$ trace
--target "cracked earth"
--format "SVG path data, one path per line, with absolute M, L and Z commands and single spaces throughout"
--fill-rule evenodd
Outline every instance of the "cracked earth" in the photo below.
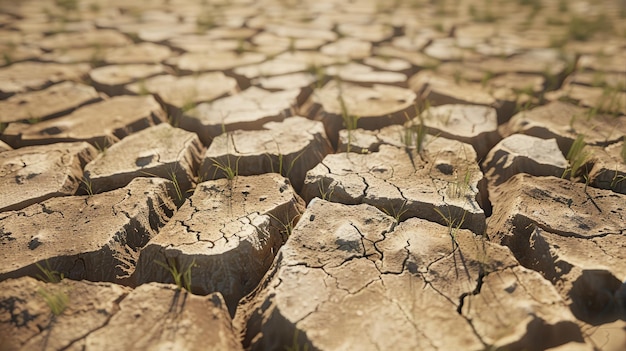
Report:
M 626 5 L 623 1 L 499 0 L 348 0 L 230 0 L 25 0 L 0 2 L 0 350 L 626 350 Z

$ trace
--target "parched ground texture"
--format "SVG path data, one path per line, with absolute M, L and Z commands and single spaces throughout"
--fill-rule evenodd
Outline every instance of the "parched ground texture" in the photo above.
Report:
M 0 350 L 626 350 L 626 1 L 444 0 L 141 0 L 0 0 Z

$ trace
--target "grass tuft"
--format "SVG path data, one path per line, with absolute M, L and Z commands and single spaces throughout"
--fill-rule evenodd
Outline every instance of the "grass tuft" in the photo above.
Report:
M 407 201 L 406 198 L 397 210 L 393 205 L 393 204 L 390 205 L 390 209 L 384 208 L 383 209 L 384 212 L 388 215 L 394 218 L 395 222 L 399 223 L 408 210 L 409 210 L 406 205 L 407 205 Z
M 461 218 L 454 218 L 448 206 L 448 213 L 446 216 L 439 208 L 435 207 L 434 209 L 437 214 L 439 214 L 446 224 L 448 228 L 449 234 L 452 242 L 452 246 L 453 250 L 459 247 L 458 241 L 456 239 L 457 234 L 464 222 L 466 217 L 467 211 L 464 211 Z
M 470 184 L 472 175 L 472 171 L 468 167 L 465 172 L 461 179 L 458 172 L 456 176 L 457 177 L 456 181 L 452 182 L 447 189 L 448 191 L 448 195 L 454 198 L 461 198 L 467 195 L 471 190 L 471 186 Z
M 351 149 L 352 137 L 352 132 L 356 129 L 358 124 L 359 116 L 354 115 L 350 114 L 343 98 L 343 93 L 340 82 L 338 82 L 339 92 L 338 99 L 340 106 L 344 129 L 345 127 L 348 132 L 347 152 L 350 153 Z
M 94 191 L 92 182 L 90 178 L 83 176 L 80 181 L 81 182 L 81 186 L 83 189 L 87 194 L 87 195 L 92 196 L 94 195 Z
M 626 136 L 625 134 L 623 138 L 622 136 L 622 151 L 620 152 L 620 156 L 622 156 L 622 163 L 623 161 L 625 165 L 626 163 Z
M 167 259 L 167 263 L 159 261 L 154 262 L 167 270 L 171 275 L 178 289 L 179 290 L 184 289 L 191 293 L 192 268 L 197 266 L 195 265 L 195 257 L 190 264 L 180 270 L 174 259 Z
M 67 307 L 70 301 L 66 291 L 61 288 L 50 289 L 44 288 L 40 288 L 36 291 L 44 300 L 55 317 L 60 315 Z M 48 283 L 57 284 L 61 282 L 64 278 L 63 274 L 51 269 L 49 264 L 46 260 L 46 265 L 45 267 L 38 263 L 36 263 L 37 268 L 41 271 L 42 274 L 38 274 L 36 277 L 41 280 Z
M 60 316 L 67 307 L 69 303 L 69 296 L 63 290 L 57 291 L 52 291 L 42 288 L 37 290 L 37 292 L 44 300 L 50 309 L 54 316 Z
M 562 178 L 569 178 L 570 180 L 578 176 L 582 167 L 590 160 L 591 154 L 588 150 L 585 150 L 586 146 L 583 134 L 578 134 L 575 140 L 570 148 L 566 157 L 569 163 L 569 167 L 563 172 Z
M 217 173 L 220 170 L 227 180 L 232 180 L 238 176 L 239 167 L 239 163 L 241 156 L 237 157 L 237 158 L 234 164 L 234 169 L 229 154 L 226 157 L 226 162 L 223 162 L 216 158 L 211 158 L 212 164 L 215 168 L 214 174 L 212 179 L 216 179 Z
M 613 32 L 613 27 L 610 21 L 604 13 L 595 18 L 587 19 L 582 17 L 574 16 L 571 19 L 568 25 L 568 34 L 569 38 L 578 41 L 589 41 L 596 33 L 609 33 Z
M 324 184 L 324 179 L 322 179 L 318 184 L 318 188 L 321 198 L 322 199 L 326 201 L 332 201 L 332 197 L 335 189 L 335 184 L 332 180 L 326 188 Z

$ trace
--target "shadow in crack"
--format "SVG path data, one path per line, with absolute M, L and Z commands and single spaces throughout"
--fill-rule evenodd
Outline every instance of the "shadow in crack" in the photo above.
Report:
M 626 320 L 626 282 L 623 283 L 615 277 L 610 272 L 603 270 L 585 270 L 581 275 L 574 283 L 569 295 L 572 301 L 570 307 L 573 313 L 578 319 L 595 326 L 607 323 L 613 322 L 619 319 Z

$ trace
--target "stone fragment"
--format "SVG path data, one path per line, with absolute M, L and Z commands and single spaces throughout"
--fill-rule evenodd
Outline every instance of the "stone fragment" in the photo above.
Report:
M 22 277 L 1 282 L 0 305 L 7 307 L 0 310 L 0 335 L 11 335 L 9 339 L 1 338 L 6 349 L 58 349 L 75 348 L 98 349 L 124 349 L 147 350 L 172 347 L 188 350 L 203 350 L 207 348 L 223 350 L 241 350 L 241 345 L 235 335 L 222 297 L 218 294 L 203 297 L 181 292 L 172 286 L 155 283 L 143 285 L 134 290 L 116 284 L 66 280 L 56 284 L 40 282 L 29 277 Z M 53 306 L 61 311 L 56 315 L 50 311 Z M 18 316 L 25 318 L 16 321 L 11 319 Z
M 554 101 L 542 106 L 517 113 L 505 126 L 501 126 L 501 134 L 506 137 L 514 133 L 521 133 L 545 139 L 555 138 L 563 154 L 567 154 L 577 135 L 583 134 L 585 143 L 589 145 L 604 146 L 618 142 L 626 132 L 626 116 L 615 117 L 597 114 L 593 110 L 582 108 L 562 101 Z
M 229 165 L 238 175 L 251 175 L 267 173 L 279 173 L 290 179 L 292 185 L 298 192 L 302 187 L 306 173 L 320 162 L 332 149 L 321 122 L 313 121 L 303 117 L 296 116 L 287 118 L 280 122 L 269 122 L 263 125 L 263 130 L 239 130 L 222 134 L 214 139 L 204 156 L 199 172 L 200 176 L 204 179 L 214 179 L 230 176 L 225 168 Z
M 3 234 L 0 240 L 3 250 L 0 254 L 0 280 L 30 275 L 34 277 L 41 273 L 35 264 L 43 264 L 71 279 L 78 280 L 121 282 L 129 283 L 128 279 L 134 272 L 140 249 L 149 241 L 168 220 L 176 208 L 173 200 L 176 196 L 174 185 L 170 181 L 156 178 L 137 178 L 124 188 L 91 196 L 69 196 L 52 198 L 17 211 L 8 211 L 0 214 L 0 230 Z
M 92 70 L 89 74 L 91 80 L 94 87 L 110 96 L 121 95 L 128 93 L 124 86 L 133 83 L 138 82 L 132 87 L 136 87 L 132 92 L 139 95 L 146 95 L 150 93 L 145 84 L 145 80 L 154 76 L 169 73 L 167 66 L 147 64 L 125 64 L 123 65 L 114 65 L 99 67 Z
M 507 249 L 487 242 L 466 230 L 457 230 L 451 240 L 450 228 L 414 218 L 397 225 L 393 218 L 368 205 L 349 206 L 316 199 L 310 204 L 287 242 L 280 250 L 275 263 L 260 286 L 241 303 L 235 318 L 235 324 L 242 330 L 244 347 L 251 350 L 274 349 L 278 345 L 296 345 L 300 348 L 323 350 L 354 348 L 361 350 L 401 350 L 482 349 L 486 346 L 540 349 L 582 339 L 580 330 L 555 289 L 538 274 L 519 266 Z M 485 307 L 477 310 L 470 301 L 481 300 Z M 493 318 L 496 312 L 501 319 Z M 378 318 L 364 318 L 374 315 Z
M 501 141 L 493 147 L 483 162 L 484 168 L 487 171 L 486 176 L 494 185 L 499 185 L 518 173 L 525 173 L 536 176 L 547 176 L 562 177 L 569 164 L 559 149 L 555 139 L 542 139 L 522 134 L 514 134 Z
M 243 177 L 239 176 L 231 180 L 224 179 L 200 183 L 191 197 L 181 207 L 166 227 L 145 246 L 140 255 L 136 274 L 139 282 L 155 281 L 172 282 L 171 273 L 154 262 L 162 262 L 183 271 L 189 268 L 191 273 L 191 291 L 202 295 L 217 291 L 223 295 L 229 308 L 232 313 L 239 300 L 254 289 L 271 264 L 275 254 L 286 238 L 288 227 L 296 222 L 303 208 L 302 201 L 293 190 L 286 179 L 276 174 L 264 174 L 259 176 Z
M 100 97 L 94 88 L 81 84 L 67 81 L 52 86 L 44 90 L 24 93 L 12 96 L 8 99 L 0 101 L 0 123 L 31 120 L 32 121 L 38 121 L 55 117 L 65 114 L 83 105 L 99 101 Z
M 238 336 L 235 332 L 223 298 L 218 292 L 205 296 L 199 296 L 183 291 L 177 290 L 174 286 L 156 283 L 149 283 L 138 287 L 127 295 L 118 305 L 119 310 L 111 316 L 106 326 L 92 332 L 79 342 L 85 349 L 150 350 L 174 349 L 181 350 L 243 350 Z
M 426 149 L 421 156 L 414 149 L 397 147 L 388 145 L 381 145 L 378 152 L 367 154 L 344 153 L 327 155 L 322 162 L 307 173 L 302 193 L 303 199 L 308 202 L 317 197 L 346 204 L 355 204 L 364 203 L 372 205 L 401 220 L 411 217 L 423 218 L 438 223 L 468 228 L 481 235 L 485 229 L 485 214 L 482 206 L 486 206 L 486 193 L 483 188 L 483 176 L 476 162 L 476 153 L 470 145 L 442 138 L 425 140 Z
M 430 134 L 461 141 L 472 145 L 476 151 L 477 159 L 483 159 L 492 147 L 500 140 L 500 136 L 498 132 L 498 123 L 496 110 L 488 106 L 466 105 L 461 105 L 454 104 L 450 105 L 443 105 L 429 108 L 413 121 L 416 124 L 423 123 L 429 130 Z
M 604 148 L 595 147 L 591 149 L 593 167 L 589 173 L 589 177 L 591 181 L 592 186 L 603 189 L 609 189 L 619 193 L 626 194 L 626 145 L 626 139 L 618 143 L 612 144 Z
M 128 135 L 134 132 L 165 121 L 165 113 L 155 99 L 151 96 L 120 96 L 82 107 L 68 115 L 32 125 L 13 123 L 9 125 L 0 137 L 3 140 L 14 147 L 19 147 L 57 142 L 86 141 L 95 146 L 102 149 L 107 147 Z
M 166 105 L 170 116 L 179 117 L 180 114 L 193 108 L 200 103 L 211 101 L 224 96 L 235 94 L 238 90 L 237 83 L 234 78 L 228 77 L 221 72 L 212 72 L 203 74 L 179 77 L 171 75 L 162 75 L 147 79 L 139 83 L 135 83 L 125 87 L 129 91 L 139 95 L 144 90 L 156 95 L 161 102 Z
M 244 52 L 240 54 L 232 51 L 220 51 L 209 53 L 185 53 L 180 56 L 171 58 L 165 61 L 167 64 L 175 66 L 183 73 L 196 73 L 208 71 L 222 71 L 231 69 L 242 66 L 259 63 L 265 60 L 266 56 L 263 54 L 251 52 Z
M 97 150 L 86 142 L 80 143 L 58 143 L 51 145 L 26 147 L 0 153 L 0 211 L 13 210 L 18 210 L 53 197 L 61 196 L 74 195 L 81 184 L 83 167 L 97 155 Z
M 63 33 L 56 34 L 45 37 L 38 42 L 39 46 L 46 50 L 60 49 L 65 48 L 96 47 L 102 47 L 100 48 L 119 46 L 125 46 L 133 43 L 126 35 L 114 30 L 100 29 L 99 30 Z
M 309 101 L 301 108 L 307 115 L 323 122 L 325 126 L 327 134 L 333 143 L 336 144 L 339 130 L 345 127 L 344 117 L 350 119 L 350 123 L 354 122 L 355 117 L 358 117 L 355 127 L 372 130 L 393 124 L 399 124 L 415 116 L 414 102 L 416 97 L 415 93 L 407 89 L 379 84 L 375 84 L 371 87 L 363 87 L 350 83 L 338 83 L 334 81 L 330 81 L 320 89 L 316 90 Z
M 281 122 L 284 118 L 294 115 L 298 97 L 300 93 L 299 89 L 271 92 L 255 87 L 251 87 L 237 94 L 216 100 L 210 103 L 202 103 L 182 115 L 179 124 L 181 128 L 197 133 L 204 144 L 209 145 L 213 139 L 225 131 L 244 130 L 257 130 L 262 129 L 264 124 L 271 121 Z
M 88 72 L 90 66 L 86 64 L 64 65 L 60 64 L 31 62 L 20 62 L 9 66 L 0 68 L 0 99 L 5 98 L 14 94 L 31 90 L 39 90 L 58 82 L 66 80 L 78 80 Z
M 111 317 L 119 312 L 119 302 L 124 300 L 131 292 L 130 288 L 110 283 L 64 280 L 56 284 L 42 282 L 29 277 L 0 281 L 0 332 L 3 350 L 26 350 L 41 349 L 59 350 L 69 348 L 81 343 L 89 334 L 107 325 Z M 40 276 L 44 274 L 37 271 Z
M 196 171 L 204 151 L 204 147 L 196 134 L 172 127 L 165 122 L 156 126 L 144 129 L 125 138 L 112 146 L 85 166 L 85 181 L 90 183 L 93 192 L 102 192 L 124 187 L 136 177 L 160 177 L 172 181 L 177 189 L 177 199 L 182 202 L 183 195 L 193 186 Z
M 578 319 L 593 325 L 602 324 L 626 317 L 626 312 L 616 307 L 624 303 L 624 296 L 620 295 L 622 282 L 626 280 L 626 259 L 623 240 L 626 196 L 605 190 L 601 190 L 553 177 L 534 177 L 520 173 L 490 191 L 493 207 L 493 214 L 487 223 L 490 240 L 508 245 L 522 265 L 537 271 L 554 284 Z

